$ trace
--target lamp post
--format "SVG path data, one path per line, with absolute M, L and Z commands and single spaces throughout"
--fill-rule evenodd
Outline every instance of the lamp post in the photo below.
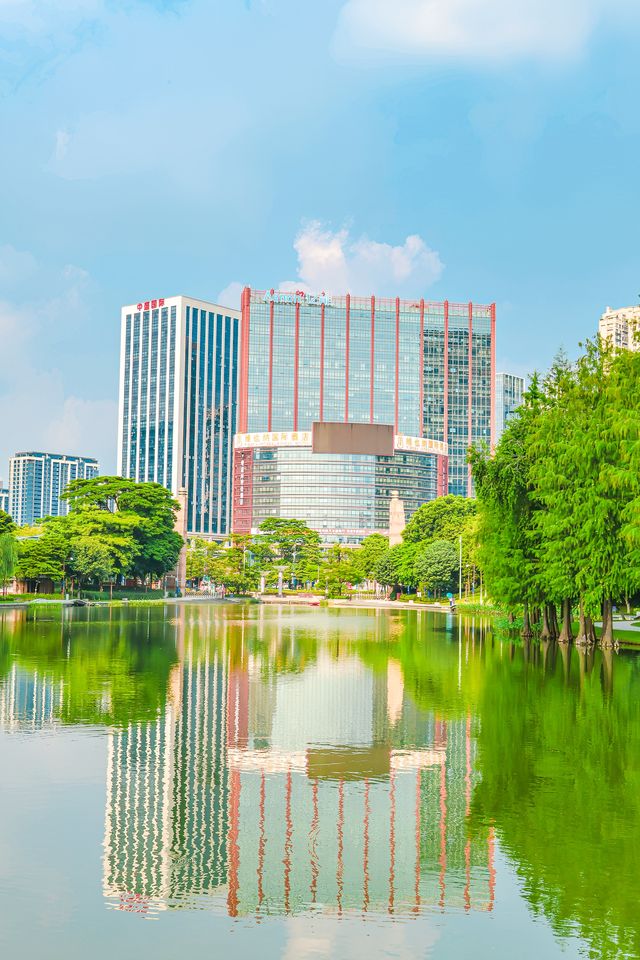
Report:
M 459 537 L 459 601 L 462 602 L 462 534 Z

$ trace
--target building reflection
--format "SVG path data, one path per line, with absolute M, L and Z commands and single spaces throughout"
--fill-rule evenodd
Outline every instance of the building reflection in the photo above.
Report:
M 492 910 L 494 897 L 493 840 L 489 829 L 481 837 L 467 832 L 472 791 L 476 780 L 473 723 L 469 716 L 451 721 L 418 710 L 405 693 L 400 665 L 391 660 L 377 673 L 348 651 L 336 653 L 336 638 L 335 617 L 313 650 L 297 649 L 294 625 L 286 615 L 232 623 L 212 612 L 207 620 L 188 612 L 181 617 L 178 640 L 182 663 L 173 672 L 165 712 L 152 724 L 133 724 L 109 735 L 104 854 L 104 892 L 120 909 L 140 911 L 207 904 L 226 909 L 230 916 L 292 914 L 312 910 L 341 914 L 351 911 L 412 914 L 429 907 Z M 288 669 L 274 667 L 286 653 Z M 209 633 L 216 642 L 202 642 Z
M 64 682 L 36 669 L 29 670 L 14 663 L 0 685 L 0 729 L 15 732 L 24 732 L 40 730 L 53 726 L 58 723 L 64 704 Z
M 164 671 L 136 678 L 137 685 L 160 683 L 162 695 L 151 689 L 143 704 L 160 704 L 141 719 L 114 725 L 111 689 L 101 686 L 91 693 L 91 723 L 102 716 L 108 725 L 103 880 L 103 894 L 115 909 L 144 913 L 183 907 L 220 908 L 233 917 L 323 912 L 415 915 L 429 907 L 491 911 L 494 901 L 493 836 L 491 828 L 469 830 L 471 798 L 477 781 L 475 721 L 462 710 L 453 716 L 419 709 L 405 687 L 404 671 L 385 642 L 398 639 L 405 621 L 390 616 L 307 614 L 256 607 L 230 621 L 228 607 L 181 608 L 171 626 L 179 658 Z M 28 669 L 13 663 L 0 683 L 0 729 L 11 731 L 39 730 L 68 720 L 74 679 L 61 680 L 59 670 Z M 68 624 L 50 625 L 62 660 L 69 664 Z M 373 666 L 363 659 L 354 640 L 360 637 L 381 652 Z M 144 624 L 145 636 L 153 636 L 154 625 Z

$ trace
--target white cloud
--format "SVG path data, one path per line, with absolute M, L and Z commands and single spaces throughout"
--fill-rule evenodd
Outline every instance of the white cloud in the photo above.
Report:
M 341 12 L 335 39 L 335 49 L 342 56 L 364 55 L 368 50 L 379 55 L 457 58 L 480 61 L 506 61 L 519 59 L 546 60 L 562 60 L 580 55 L 602 19 L 633 11 L 632 0 L 514 0 L 382 0 L 347 0 Z
M 237 281 L 233 281 L 223 290 L 219 293 L 216 302 L 222 306 L 225 306 L 231 309 L 239 310 L 241 303 L 241 297 L 244 285 Z
M 295 239 L 294 246 L 298 256 L 298 276 L 296 280 L 281 282 L 281 289 L 297 287 L 337 294 L 347 292 L 363 295 L 375 292 L 379 295 L 399 295 L 418 296 L 441 276 L 444 266 L 437 252 L 429 248 L 419 235 L 408 236 L 403 244 L 397 245 L 371 240 L 365 236 L 354 240 L 346 227 L 334 232 L 316 220 L 305 225 Z

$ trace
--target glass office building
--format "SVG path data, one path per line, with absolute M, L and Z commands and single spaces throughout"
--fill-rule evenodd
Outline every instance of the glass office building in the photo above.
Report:
M 484 444 L 491 447 L 495 442 L 495 305 L 462 304 L 445 301 L 440 303 L 422 302 L 413 306 L 425 317 L 421 327 L 421 345 L 423 395 L 422 416 L 423 435 L 446 441 L 448 448 L 448 493 L 472 497 L 474 493 L 470 466 L 466 463 L 469 446 Z
M 340 542 L 354 545 L 372 533 L 388 534 L 390 500 L 396 490 L 403 502 L 407 521 L 422 504 L 445 492 L 446 474 L 446 444 L 398 434 L 392 437 L 389 451 L 381 452 L 373 440 L 369 452 L 347 452 L 344 445 L 334 444 L 334 452 L 318 452 L 314 439 L 318 424 L 310 431 L 237 434 L 235 440 L 234 477 L 234 531 L 247 533 L 257 529 L 264 520 L 273 517 L 302 518 L 319 533 L 325 543 Z M 367 445 L 355 448 L 362 451 L 367 449 Z M 338 425 L 326 424 L 331 430 Z
M 177 495 L 181 488 L 187 491 L 187 533 L 216 538 L 229 533 L 231 513 L 231 465 L 233 437 L 236 427 L 237 397 L 237 361 L 239 342 L 239 313 L 207 302 L 180 296 L 141 302 L 122 309 L 119 415 L 118 469 L 120 475 L 140 481 L 156 481 Z
M 314 295 L 303 292 L 261 291 L 245 288 L 242 303 L 242 333 L 238 433 L 310 431 L 314 422 L 391 424 L 395 434 L 441 441 L 448 450 L 448 475 L 445 492 L 471 496 L 474 492 L 467 458 L 469 445 L 495 442 L 495 305 L 462 304 L 366 297 Z
M 498 373 L 496 377 L 496 442 L 500 439 L 509 421 L 522 403 L 526 387 L 525 378 L 507 373 Z
M 99 468 L 97 460 L 93 458 L 43 452 L 22 452 L 10 457 L 9 497 L 9 512 L 17 525 L 30 525 L 47 516 L 62 516 L 68 513 L 69 507 L 66 500 L 61 499 L 61 495 L 70 482 L 77 479 L 91 479 L 99 475 Z

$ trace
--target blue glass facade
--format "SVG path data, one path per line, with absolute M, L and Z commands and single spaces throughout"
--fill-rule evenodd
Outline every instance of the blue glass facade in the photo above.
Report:
M 209 537 L 225 536 L 230 530 L 232 445 L 237 415 L 237 363 L 239 344 L 239 314 L 215 305 L 182 297 L 153 301 L 122 309 L 122 326 L 120 405 L 119 473 L 140 481 L 155 481 L 170 489 L 176 496 L 182 487 L 187 491 L 187 528 L 189 533 Z
M 376 298 L 338 297 L 246 289 L 243 300 L 242 380 L 238 429 L 240 433 L 308 430 L 314 421 L 390 424 L 401 434 L 443 441 L 448 444 L 448 492 L 462 495 L 474 495 L 467 457 L 469 446 L 496 442 L 495 382 L 495 306 Z
M 240 432 L 279 430 L 308 430 L 314 421 L 392 424 L 398 433 L 421 437 L 421 367 L 419 357 L 421 313 L 414 305 L 395 299 L 311 296 L 265 293 L 245 290 L 244 391 L 241 398 Z

